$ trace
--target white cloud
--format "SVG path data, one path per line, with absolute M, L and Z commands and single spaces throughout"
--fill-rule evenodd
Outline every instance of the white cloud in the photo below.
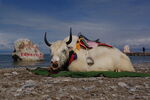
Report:
M 12 45 L 14 40 L 18 37 L 11 34 L 5 33 L 1 33 L 0 31 L 0 49 L 12 49 L 13 45 Z
M 2 45 L 6 48 L 10 48 L 12 45 L 13 41 L 14 41 L 19 38 L 23 38 L 26 34 L 24 34 L 32 31 L 33 35 L 30 36 L 30 35 L 26 38 L 31 37 L 31 39 L 35 39 L 38 37 L 43 36 L 36 32 L 40 31 L 44 32 L 48 30 L 51 32 L 49 38 L 50 36 L 49 40 L 55 40 L 62 39 L 69 34 L 69 27 L 71 26 L 73 29 L 73 33 L 76 34 L 79 32 L 81 32 L 90 38 L 94 39 L 99 38 L 103 42 L 105 42 L 117 45 L 131 44 L 132 45 L 142 45 L 144 44 L 149 45 L 150 41 L 148 37 L 150 37 L 149 33 L 150 31 L 149 27 L 145 25 L 141 25 L 137 24 L 136 25 L 121 24 L 116 23 L 112 21 L 105 21 L 107 20 L 101 21 L 99 20 L 95 21 L 96 19 L 94 21 L 90 20 L 69 21 L 63 21 L 59 19 L 52 17 L 47 14 L 40 15 L 42 14 L 23 11 L 22 11 L 15 8 L 10 8 L 4 7 L 2 12 L 0 9 L 1 16 L 0 23 L 2 25 L 10 25 L 14 26 L 13 29 L 10 27 L 0 28 L 1 31 L 4 31 L 0 33 L 0 45 Z M 34 35 L 36 36 L 34 38 L 33 34 Z
M 9 45 L 8 41 L 4 40 L 0 40 L 0 49 L 10 49 L 11 47 L 11 45 Z
M 150 37 L 145 38 L 147 37 L 143 38 L 139 38 L 128 40 L 125 41 L 125 43 L 132 45 L 138 46 L 141 45 L 149 45 L 150 43 Z

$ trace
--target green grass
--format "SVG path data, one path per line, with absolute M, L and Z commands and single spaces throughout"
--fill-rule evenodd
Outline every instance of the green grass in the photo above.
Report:
M 66 71 L 62 71 L 56 74 L 50 74 L 47 69 L 41 68 L 36 68 L 38 69 L 30 70 L 30 71 L 35 74 L 40 75 L 54 77 L 71 77 L 76 78 L 91 77 L 98 77 L 102 76 L 112 78 L 127 77 L 150 77 L 150 73 L 145 73 L 129 72 L 119 72 L 105 71 L 101 71 L 93 72 L 95 71 L 89 72 L 76 72 Z
M 48 70 L 47 69 L 38 67 L 39 68 L 33 69 L 35 70 L 30 70 L 31 72 L 37 75 L 39 75 L 48 76 L 49 74 Z

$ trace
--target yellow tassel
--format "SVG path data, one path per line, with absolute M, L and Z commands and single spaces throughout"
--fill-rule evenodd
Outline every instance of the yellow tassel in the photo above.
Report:
M 78 39 L 76 45 L 76 49 L 79 50 L 80 50 L 80 39 Z
M 79 50 L 80 50 L 80 43 L 76 43 L 76 49 Z

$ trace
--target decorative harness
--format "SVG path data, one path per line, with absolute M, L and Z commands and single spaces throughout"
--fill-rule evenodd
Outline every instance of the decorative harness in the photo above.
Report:
M 80 50 L 81 46 L 82 47 L 85 49 L 91 49 L 98 46 L 104 46 L 112 48 L 112 46 L 104 43 L 99 42 L 89 41 L 84 38 L 79 38 L 77 41 L 76 45 L 76 49 Z
M 112 48 L 112 46 L 104 43 L 98 42 L 90 41 L 82 37 L 79 37 L 76 43 L 76 47 L 75 50 L 71 50 L 69 53 L 69 60 L 68 60 L 66 65 L 69 66 L 73 61 L 77 59 L 77 57 L 76 50 L 80 50 L 82 46 L 83 49 L 91 49 L 98 46 L 105 46 L 111 48 Z

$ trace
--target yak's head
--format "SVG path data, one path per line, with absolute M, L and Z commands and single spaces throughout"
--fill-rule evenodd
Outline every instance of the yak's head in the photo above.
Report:
M 68 41 L 66 42 L 62 40 L 54 42 L 55 43 L 49 43 L 46 37 L 46 33 L 45 32 L 44 40 L 47 46 L 50 48 L 51 52 L 51 65 L 53 66 L 50 67 L 52 71 L 61 70 L 62 68 L 66 63 L 69 58 L 69 54 L 70 48 L 68 45 L 72 42 L 72 31 L 70 27 L 70 36 Z

